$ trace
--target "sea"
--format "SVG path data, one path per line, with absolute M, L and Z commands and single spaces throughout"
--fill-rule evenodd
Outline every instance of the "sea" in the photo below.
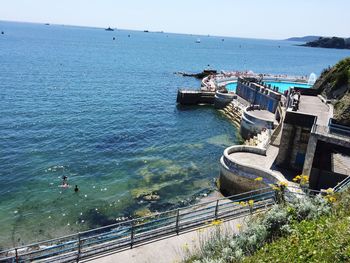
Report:
M 178 34 L 122 30 L 106 31 L 101 28 L 89 28 L 60 25 L 49 25 L 0 21 L 0 59 L 0 249 L 58 237 L 131 218 L 187 205 L 197 201 L 215 189 L 215 181 L 219 173 L 219 159 L 226 147 L 242 143 L 238 130 L 222 114 L 210 106 L 181 107 L 176 104 L 177 89 L 182 88 L 200 88 L 200 81 L 173 73 L 180 71 L 196 73 L 208 67 L 226 71 L 235 70 L 277 74 L 308 75 L 314 71 L 318 76 L 323 69 L 350 55 L 348 50 L 325 49 L 300 47 L 297 42 Z M 150 194 L 158 196 L 159 200 L 147 201 L 143 197 Z M 67 176 L 69 188 L 62 188 L 62 176 Z M 73 190 L 76 184 L 79 189 L 78 193 Z M 199 37 L 202 43 L 195 43 Z

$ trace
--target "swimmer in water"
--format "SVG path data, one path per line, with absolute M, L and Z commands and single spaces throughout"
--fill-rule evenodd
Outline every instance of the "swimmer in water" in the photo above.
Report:
M 77 193 L 79 190 L 79 189 L 77 185 L 75 185 L 74 191 Z
M 63 179 L 61 187 L 66 188 L 70 187 L 69 186 L 68 181 L 67 182 L 68 177 L 67 176 L 63 176 L 62 179 Z

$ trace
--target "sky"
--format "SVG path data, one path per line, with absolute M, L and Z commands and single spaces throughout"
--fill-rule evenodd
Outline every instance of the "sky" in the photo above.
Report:
M 276 39 L 283 39 L 294 36 L 312 35 L 350 37 L 349 24 L 350 0 L 344 0 L 171 0 L 88 0 L 0 0 L 0 20 L 46 23 L 72 25 L 100 27 L 115 27 L 121 29 L 146 30 L 179 33 L 255 38 Z

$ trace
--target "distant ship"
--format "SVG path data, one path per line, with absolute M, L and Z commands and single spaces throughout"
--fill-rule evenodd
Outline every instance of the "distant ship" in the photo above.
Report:
M 109 27 L 104 30 L 109 31 L 113 31 L 115 30 Z
M 196 43 L 201 43 L 201 41 L 199 37 L 195 42 Z
M 145 33 L 149 33 L 149 31 L 148 30 L 144 30 Z
M 45 23 L 46 26 L 49 26 L 51 24 L 49 23 Z

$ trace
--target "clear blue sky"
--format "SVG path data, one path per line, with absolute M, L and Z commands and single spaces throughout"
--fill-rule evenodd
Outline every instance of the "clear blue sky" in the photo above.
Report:
M 171 0 L 126 0 L 122 1 L 116 0 L 0 0 L 0 20 L 35 22 L 104 27 L 108 26 L 128 29 L 145 30 L 143 29 L 171 32 L 258 38 L 282 39 L 292 36 L 314 35 L 350 37 L 349 28 L 350 6 L 350 0 Z

